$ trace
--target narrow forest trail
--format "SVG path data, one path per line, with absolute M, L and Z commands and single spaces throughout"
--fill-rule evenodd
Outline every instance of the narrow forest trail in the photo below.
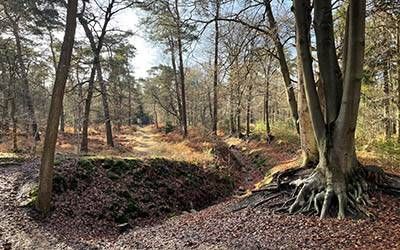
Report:
M 19 206 L 21 201 L 20 195 L 28 184 L 37 179 L 38 173 L 38 161 L 0 167 L 0 249 L 148 249 L 322 249 L 359 249 L 400 249 L 400 200 L 388 196 L 377 194 L 374 200 L 374 211 L 377 216 L 374 220 L 345 220 L 327 219 L 322 221 L 315 217 L 296 215 L 277 214 L 267 209 L 257 208 L 248 208 L 235 212 L 230 211 L 238 198 L 233 197 L 223 202 L 198 211 L 186 212 L 180 215 L 173 216 L 156 224 L 137 226 L 122 234 L 94 232 L 90 234 L 82 234 L 71 221 L 61 223 L 56 218 L 41 220 L 30 209 Z M 139 128 L 133 135 L 118 136 L 117 141 L 125 147 L 129 147 L 130 155 L 141 158 L 152 157 L 164 157 L 190 161 L 195 156 L 198 161 L 213 157 L 207 152 L 196 150 L 184 141 L 165 140 L 160 133 L 156 133 L 151 127 Z

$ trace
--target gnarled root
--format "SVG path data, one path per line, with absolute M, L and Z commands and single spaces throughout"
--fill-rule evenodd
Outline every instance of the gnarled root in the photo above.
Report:
M 363 217 L 371 217 L 375 216 L 367 209 L 373 205 L 370 198 L 371 191 L 381 191 L 389 193 L 393 195 L 400 196 L 400 177 L 398 176 L 387 174 L 378 168 L 374 167 L 360 167 L 356 172 L 346 178 L 339 178 L 326 173 L 318 169 L 312 170 L 306 168 L 294 169 L 286 171 L 274 177 L 274 181 L 265 188 L 256 191 L 251 195 L 240 202 L 234 210 L 238 210 L 248 207 L 258 207 L 260 206 L 272 208 L 276 211 L 285 211 L 291 213 L 316 214 L 323 218 L 329 215 L 336 216 L 341 219 L 347 216 L 358 218 Z

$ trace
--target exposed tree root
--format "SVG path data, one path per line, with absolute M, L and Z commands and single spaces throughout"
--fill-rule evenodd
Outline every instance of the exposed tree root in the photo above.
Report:
M 318 215 L 322 218 L 328 216 L 336 216 L 339 218 L 343 218 L 347 216 L 355 218 L 371 217 L 375 216 L 367 209 L 373 205 L 370 196 L 371 192 L 376 191 L 380 191 L 400 197 L 400 176 L 385 173 L 382 169 L 372 166 L 360 167 L 347 181 L 343 182 L 332 181 L 332 176 L 325 176 L 319 171 L 310 167 L 306 167 L 288 170 L 275 175 L 272 182 L 262 189 L 254 191 L 235 206 L 232 211 L 237 211 L 249 207 L 261 207 L 270 208 L 278 212 L 288 212 L 292 214 L 300 213 L 309 215 L 314 214 Z

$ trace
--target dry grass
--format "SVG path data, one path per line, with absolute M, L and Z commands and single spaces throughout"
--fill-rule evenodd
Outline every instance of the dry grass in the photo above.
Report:
M 203 163 L 213 161 L 213 156 L 211 153 L 211 144 L 203 139 L 201 135 L 196 132 L 192 132 L 193 138 L 190 140 L 182 140 L 181 136 L 177 133 L 169 135 L 165 135 L 150 126 L 142 128 L 132 127 L 122 127 L 120 132 L 114 131 L 114 139 L 115 147 L 113 148 L 106 145 L 104 129 L 100 127 L 91 127 L 89 130 L 89 154 L 101 157 L 113 157 L 154 158 L 165 158 L 180 161 L 186 161 L 196 163 Z M 65 133 L 59 135 L 56 147 L 56 153 L 66 155 L 77 155 L 80 140 L 74 132 L 72 127 L 65 128 Z M 32 154 L 34 143 L 32 139 L 21 134 L 17 137 L 20 150 L 20 154 Z M 0 144 L 0 151 L 5 156 L 12 153 L 12 144 L 10 136 L 6 136 Z M 43 145 L 43 137 L 41 142 L 37 142 L 35 155 L 40 156 Z

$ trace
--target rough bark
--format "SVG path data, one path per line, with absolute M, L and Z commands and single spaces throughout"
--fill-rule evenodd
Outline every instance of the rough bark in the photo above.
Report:
M 218 62 L 219 50 L 219 24 L 218 20 L 220 12 L 220 0 L 216 0 L 215 3 L 216 3 L 215 26 L 215 34 L 214 53 L 214 57 L 213 88 L 213 92 L 214 96 L 213 97 L 213 124 L 212 129 L 215 135 L 217 135 L 218 115 L 218 69 L 219 67 Z
M 182 118 L 183 136 L 186 137 L 188 133 L 187 126 L 187 121 L 186 100 L 185 79 L 184 65 L 183 60 L 183 54 L 182 33 L 182 26 L 179 8 L 178 3 L 179 5 L 179 1 L 175 0 L 175 10 L 177 17 L 176 16 L 177 28 L 177 44 L 178 48 L 179 68 L 179 76 L 181 94 L 182 106 Z
M 72 54 L 76 27 L 76 19 L 78 0 L 69 0 L 67 7 L 67 19 L 65 33 L 59 63 L 57 69 L 56 77 L 52 95 L 50 108 L 43 151 L 41 162 L 39 182 L 39 188 L 37 206 L 38 210 L 45 214 L 49 213 L 52 190 L 52 185 L 53 171 L 55 148 L 57 139 L 59 120 L 62 110 L 62 106 L 66 82 L 67 80 Z
M 52 58 L 55 75 L 57 72 L 57 65 L 56 52 L 54 46 L 54 37 L 51 28 L 48 27 L 49 36 L 50 42 L 50 47 Z M 65 129 L 65 117 L 64 106 L 60 117 L 60 128 L 59 128 L 61 133 L 64 133 Z

